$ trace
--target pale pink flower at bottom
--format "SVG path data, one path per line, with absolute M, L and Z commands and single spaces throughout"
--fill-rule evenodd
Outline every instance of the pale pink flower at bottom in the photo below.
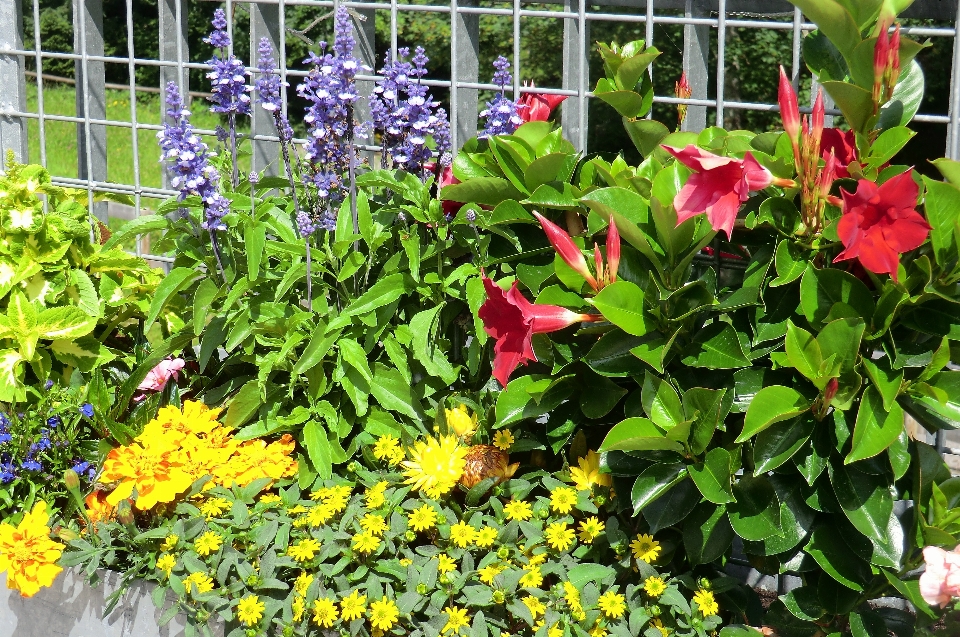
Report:
M 157 364 L 146 376 L 137 388 L 139 392 L 154 391 L 161 392 L 171 377 L 176 381 L 178 378 L 178 372 L 183 369 L 185 362 L 182 358 L 176 358 L 174 359 L 166 359 Z M 142 399 L 142 395 L 138 398 Z
M 923 554 L 926 567 L 924 572 L 919 579 L 920 594 L 926 602 L 932 606 L 945 607 L 952 598 L 960 597 L 960 555 L 955 551 L 946 551 L 941 548 L 933 546 L 923 548 Z

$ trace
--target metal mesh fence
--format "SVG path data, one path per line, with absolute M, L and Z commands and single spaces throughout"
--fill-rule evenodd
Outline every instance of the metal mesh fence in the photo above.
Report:
M 746 100 L 731 91 L 746 66 L 760 66 L 773 78 L 782 63 L 797 84 L 816 90 L 816 82 L 802 66 L 802 36 L 815 27 L 785 0 L 501 0 L 455 0 L 442 4 L 427 0 L 341 3 L 351 9 L 359 57 L 372 69 L 379 68 L 378 51 L 396 55 L 403 35 L 400 26 L 405 16 L 443 27 L 435 39 L 448 46 L 448 71 L 425 79 L 449 105 L 454 149 L 475 134 L 486 91 L 498 88 L 486 81 L 493 72 L 480 64 L 492 52 L 481 49 L 483 25 L 497 23 L 504 38 L 496 46 L 512 63 L 514 97 L 529 91 L 566 95 L 560 116 L 565 136 L 580 150 L 589 151 L 591 114 L 600 120 L 613 118 L 591 98 L 600 58 L 592 44 L 613 25 L 633 25 L 631 33 L 665 52 L 652 69 L 658 93 L 653 100 L 660 113 L 681 103 L 688 105 L 686 131 L 728 123 L 740 113 L 776 112 L 775 91 L 757 100 Z M 210 68 L 189 47 L 191 31 L 207 31 L 214 8 L 225 3 L 160 0 L 153 6 L 129 0 L 72 0 L 72 45 L 45 43 L 41 0 L 0 0 L 0 150 L 12 149 L 18 160 L 39 162 L 50 169 L 56 184 L 88 190 L 91 212 L 105 222 L 149 212 L 162 199 L 174 194 L 162 180 L 154 134 L 162 129 L 164 87 L 170 80 L 195 99 L 195 114 L 204 110 L 195 80 Z M 947 53 L 936 68 L 927 68 L 928 83 L 944 87 L 940 107 L 920 112 L 914 120 L 929 138 L 919 140 L 932 153 L 960 159 L 960 47 L 955 36 L 960 19 L 957 0 L 918 0 L 905 12 L 905 34 L 947 44 Z M 315 44 L 321 33 L 329 33 L 333 0 L 225 0 L 230 35 L 241 18 L 249 37 L 249 52 L 265 36 L 279 53 L 279 68 L 290 95 L 307 70 L 287 64 L 286 52 L 292 45 Z M 247 136 L 254 144 L 244 169 L 276 172 L 278 147 L 271 116 L 255 108 Z M 752 55 L 734 62 L 727 54 L 729 35 L 757 30 L 791 39 L 783 59 Z M 552 82 L 535 88 L 524 84 L 533 77 L 529 60 L 535 53 L 554 56 L 561 61 Z M 661 64 L 685 71 L 694 94 L 680 101 L 669 89 L 676 77 L 657 78 Z M 134 199 L 132 208 L 93 202 L 95 192 L 122 193 Z M 934 441 L 947 454 L 960 454 L 960 444 L 940 433 Z M 161 264 L 171 257 L 151 253 L 149 243 L 138 243 L 131 249 Z M 362 94 L 369 94 L 377 77 L 371 71 L 357 76 Z M 308 26 L 292 24 L 291 15 L 302 15 L 304 6 L 316 12 Z M 523 40 L 529 22 L 538 21 L 543 41 Z M 200 135 L 214 136 L 215 120 L 194 121 Z M 126 83 L 107 83 L 108 69 L 125 69 Z M 72 79 L 44 72 L 47 68 L 73 65 Z M 147 56 L 135 44 L 155 38 L 155 57 Z M 152 86 L 137 84 L 142 70 L 154 68 Z M 191 23 L 198 7 L 204 10 L 207 22 Z M 141 33 L 147 23 L 156 33 Z M 69 89 L 52 91 L 56 83 Z M 830 117 L 840 113 L 828 107 Z

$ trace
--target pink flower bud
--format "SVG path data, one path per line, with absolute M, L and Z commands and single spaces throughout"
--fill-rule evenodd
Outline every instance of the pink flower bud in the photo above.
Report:
M 822 137 L 824 127 L 825 109 L 822 89 L 818 89 L 817 97 L 812 110 L 812 135 L 818 148 Z
M 606 268 L 607 282 L 612 283 L 616 282 L 621 250 L 619 233 L 613 216 L 611 215 L 607 231 L 606 252 L 607 264 Z
M 601 287 L 605 284 L 606 278 L 604 272 L 602 255 L 598 245 L 595 242 L 594 247 L 594 258 L 596 277 Z
M 837 378 L 833 378 L 828 381 L 823 393 L 823 402 L 824 406 L 828 406 L 836 395 L 839 387 L 838 380 Z
M 785 73 L 783 66 L 780 66 L 780 81 L 778 95 L 781 117 L 784 129 L 790 139 L 794 150 L 795 160 L 799 161 L 798 139 L 800 134 L 801 127 L 797 96 L 792 84 Z
M 599 286 L 596 279 L 590 272 L 580 248 L 575 244 L 569 234 L 535 210 L 533 213 L 540 223 L 549 241 L 563 261 L 582 276 L 594 290 L 598 290 Z

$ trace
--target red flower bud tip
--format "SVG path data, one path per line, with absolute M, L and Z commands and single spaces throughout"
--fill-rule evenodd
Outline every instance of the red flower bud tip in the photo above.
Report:
M 679 99 L 685 100 L 690 98 L 692 94 L 692 90 L 687 79 L 685 72 L 682 72 L 679 80 L 675 85 L 675 96 Z M 678 128 L 682 125 L 686 116 L 688 105 L 686 104 L 677 104 L 678 116 Z
M 910 169 L 878 186 L 870 180 L 859 179 L 857 191 L 853 194 L 841 189 L 843 213 L 837 225 L 837 233 L 845 248 L 833 262 L 857 258 L 863 267 L 876 274 L 887 273 L 897 282 L 900 255 L 921 246 L 926 240 L 931 228 L 926 219 L 915 210 L 919 189 Z
M 784 68 L 780 65 L 780 81 L 778 95 L 781 117 L 784 129 L 790 140 L 794 151 L 795 161 L 799 164 L 799 150 L 798 143 L 801 127 L 797 96 L 792 84 L 786 74 Z
M 818 89 L 817 97 L 812 110 L 812 135 L 818 150 L 822 137 L 824 127 L 825 109 L 823 98 L 823 93 L 822 89 Z
M 829 197 L 829 191 L 836 177 L 837 160 L 834 151 L 831 149 L 825 160 L 825 165 L 820 174 L 819 178 L 820 194 L 821 198 L 825 199 Z
M 887 91 L 889 96 L 892 96 L 894 90 L 899 78 L 900 72 L 900 58 L 899 54 L 900 42 L 900 25 L 898 24 L 891 38 L 890 43 L 888 57 L 889 57 L 888 66 Z
M 875 101 L 879 99 L 884 75 L 889 61 L 890 41 L 888 31 L 891 22 L 882 19 L 878 24 L 877 40 L 875 44 L 873 65 L 874 77 L 873 93 Z
M 524 123 L 534 121 L 547 121 L 551 116 L 553 110 L 565 100 L 568 96 L 531 92 L 523 93 L 517 103 L 518 107 L 518 114 Z M 531 83 L 531 88 L 535 88 L 535 85 Z
M 704 213 L 715 231 L 724 231 L 731 239 L 733 226 L 741 204 L 749 199 L 749 192 L 764 189 L 776 183 L 774 177 L 748 150 L 742 160 L 734 158 L 718 156 L 691 144 L 683 149 L 662 146 L 683 164 L 695 171 L 674 199 L 673 204 L 677 213 L 678 225 L 697 214 Z
M 828 382 L 823 392 L 823 403 L 824 407 L 829 405 L 837 393 L 839 385 L 837 378 L 831 378 Z
M 611 215 L 608 226 L 606 244 L 606 256 L 607 260 L 606 273 L 608 283 L 616 283 L 621 250 L 619 233 L 613 216 Z
M 596 277 L 601 287 L 606 284 L 606 277 L 604 271 L 602 255 L 598 245 L 595 242 L 594 247 L 594 260 Z
M 540 223 L 549 241 L 564 262 L 582 276 L 594 290 L 598 290 L 599 286 L 596 279 L 590 272 L 580 248 L 575 244 L 570 236 L 561 228 L 539 213 L 534 211 L 534 215 Z

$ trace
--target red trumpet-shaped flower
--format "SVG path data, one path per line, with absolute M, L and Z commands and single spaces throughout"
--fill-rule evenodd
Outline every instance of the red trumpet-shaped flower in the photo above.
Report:
M 930 225 L 915 209 L 919 188 L 914 180 L 911 169 L 879 186 L 868 180 L 859 180 L 856 194 L 841 189 L 843 200 L 843 214 L 838 223 L 837 232 L 845 248 L 833 261 L 839 261 L 857 258 L 866 269 L 876 274 L 888 273 L 896 282 L 900 255 L 923 244 L 931 229 Z
M 554 332 L 579 322 L 589 322 L 603 319 L 600 315 L 580 314 L 559 306 L 534 304 L 526 300 L 518 289 L 515 281 L 507 293 L 492 280 L 483 275 L 483 283 L 488 298 L 477 312 L 483 322 L 486 333 L 495 339 L 493 375 L 502 386 L 506 386 L 513 371 L 521 364 L 537 360 L 532 347 L 532 334 Z
M 742 160 L 734 158 L 715 155 L 692 144 L 683 149 L 662 146 L 682 163 L 696 172 L 690 176 L 683 188 L 676 196 L 673 203 L 678 217 L 678 225 L 697 214 L 705 213 L 714 231 L 724 231 L 730 239 L 739 206 L 749 198 L 749 192 L 763 189 L 773 185 L 794 185 L 793 181 L 776 179 L 768 170 L 758 163 L 751 153 L 747 152 Z
M 872 92 L 875 109 L 890 100 L 900 75 L 900 59 L 899 55 L 900 41 L 900 25 L 896 27 L 892 36 L 887 32 L 892 21 L 888 19 L 882 19 L 878 24 L 877 40 L 875 44 L 873 67 L 874 73 L 873 92 Z
M 580 249 L 572 239 L 568 233 L 538 212 L 534 211 L 534 215 L 540 223 L 549 241 L 563 261 L 569 266 L 580 274 L 595 291 L 602 289 L 605 285 L 615 282 L 620 258 L 620 237 L 614 220 L 611 215 L 608 226 L 606 243 L 607 253 L 607 263 L 605 268 L 602 257 L 598 246 L 594 245 L 594 255 L 596 276 L 590 272 L 586 261 Z
M 531 92 L 529 93 L 523 93 L 517 103 L 518 109 L 518 114 L 524 123 L 534 121 L 547 121 L 550 117 L 553 110 L 568 97 L 563 95 L 548 94 Z M 532 84 L 530 88 L 535 88 Z
M 846 178 L 850 177 L 847 167 L 851 162 L 857 161 L 855 131 L 842 131 L 836 128 L 824 128 L 821 142 L 821 150 L 822 158 L 826 161 L 828 154 L 832 151 L 836 160 L 835 173 L 836 178 Z
M 778 97 L 781 118 L 784 130 L 790 140 L 793 150 L 795 164 L 800 165 L 799 145 L 801 126 L 797 96 L 792 84 L 785 73 L 783 66 L 780 66 L 780 79 Z

